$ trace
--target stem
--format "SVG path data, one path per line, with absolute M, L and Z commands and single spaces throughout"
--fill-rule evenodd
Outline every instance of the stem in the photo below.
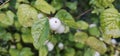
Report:
M 8 0 L 5 2 L 1 5 L 0 4 L 0 8 L 6 4 L 6 3 L 10 1 L 11 0 Z
M 77 19 L 91 11 L 93 10 L 91 9 L 89 9 L 87 10 L 81 14 L 80 14 L 76 17 Z

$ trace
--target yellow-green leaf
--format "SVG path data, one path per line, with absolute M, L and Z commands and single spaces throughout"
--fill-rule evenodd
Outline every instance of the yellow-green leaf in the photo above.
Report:
M 14 16 L 15 16 L 13 12 L 9 10 L 4 13 L 0 13 L 0 22 L 3 24 L 8 25 L 8 26 L 13 24 L 14 20 Z
M 47 14 L 55 13 L 55 8 L 50 5 L 44 0 L 37 0 L 35 3 L 35 7 L 39 10 Z
M 45 41 L 48 39 L 49 33 L 49 25 L 48 18 L 42 18 L 44 19 L 37 20 L 33 25 L 31 30 L 33 39 L 34 40 L 33 43 L 34 47 L 39 50 L 42 46 L 44 46 Z
M 77 42 L 84 44 L 85 44 L 86 39 L 87 41 L 88 35 L 84 32 L 76 32 L 74 36 L 74 41 Z
M 38 15 L 36 10 L 34 8 L 27 4 L 21 4 L 18 8 L 17 14 L 18 18 L 18 19 L 20 23 L 23 27 L 31 27 L 31 26 L 36 19 L 37 19 L 37 15 Z
M 31 29 L 29 28 L 24 28 L 24 26 L 21 30 L 22 32 L 22 36 L 21 34 L 23 42 L 26 43 L 33 43 L 33 37 L 32 39 Z
M 101 30 L 104 36 L 105 35 L 107 37 L 111 37 L 116 38 L 120 37 L 120 30 L 119 25 L 120 21 L 119 18 L 120 20 L 119 16 L 119 12 L 114 8 L 109 8 L 105 10 L 101 13 L 100 18 Z
M 79 29 L 84 30 L 88 29 L 88 25 L 89 26 L 87 22 L 80 20 L 82 21 L 78 21 L 77 24 L 79 27 Z
M 61 9 L 63 10 L 58 11 L 56 15 L 54 16 L 60 19 L 64 24 L 72 28 L 78 29 L 79 28 L 77 24 L 71 14 L 67 12 L 68 11 Z
M 48 51 L 46 47 L 45 46 L 43 47 L 39 50 L 39 56 L 47 56 Z
M 95 50 L 101 53 L 102 54 L 103 54 L 107 51 L 107 47 L 106 46 L 103 42 L 99 40 L 94 37 L 89 37 L 86 41 L 87 45 L 88 45 Z

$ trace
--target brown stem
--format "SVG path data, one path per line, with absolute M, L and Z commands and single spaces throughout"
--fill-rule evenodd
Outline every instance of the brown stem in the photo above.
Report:
M 0 8 L 10 1 L 11 0 L 8 0 L 1 5 L 0 4 Z
M 86 11 L 81 14 L 80 14 L 76 17 L 77 19 L 89 12 L 93 10 L 91 9 L 90 9 Z

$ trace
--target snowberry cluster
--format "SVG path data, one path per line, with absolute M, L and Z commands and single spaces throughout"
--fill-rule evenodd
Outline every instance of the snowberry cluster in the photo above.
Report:
M 62 34 L 60 33 L 64 33 L 65 29 L 65 27 L 58 18 L 53 17 L 49 19 L 49 21 L 50 29 L 56 32 L 57 33 Z

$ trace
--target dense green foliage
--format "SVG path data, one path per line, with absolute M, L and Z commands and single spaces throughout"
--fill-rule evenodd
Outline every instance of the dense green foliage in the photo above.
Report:
M 120 0 L 4 0 L 0 0 L 0 56 L 119 56 L 120 54 Z

